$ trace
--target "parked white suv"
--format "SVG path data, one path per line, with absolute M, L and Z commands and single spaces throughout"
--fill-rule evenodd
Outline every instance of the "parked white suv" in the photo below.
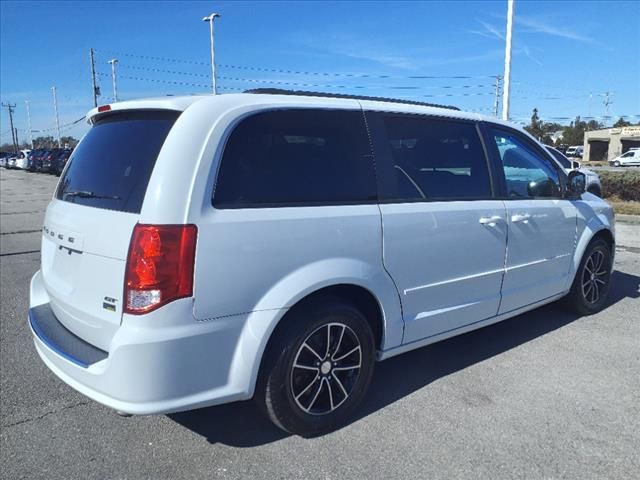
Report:
M 91 110 L 87 117 L 92 126 L 71 157 L 45 215 L 40 268 L 31 281 L 29 320 L 37 351 L 46 365 L 62 380 L 85 395 L 116 410 L 133 414 L 166 413 L 255 398 L 275 424 L 290 432 L 311 436 L 339 427 L 363 399 L 377 361 L 518 315 L 563 297 L 579 314 L 595 313 L 605 306 L 614 254 L 614 215 L 608 203 L 584 191 L 584 174 L 564 172 L 534 138 L 507 123 L 453 109 L 352 98 L 250 93 L 230 95 L 164 98 L 123 102 Z

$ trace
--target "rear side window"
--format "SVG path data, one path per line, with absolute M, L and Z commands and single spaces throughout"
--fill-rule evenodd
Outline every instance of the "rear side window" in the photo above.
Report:
M 179 113 L 170 111 L 137 111 L 131 112 L 115 113 L 99 120 L 90 130 L 71 156 L 67 170 L 61 180 L 55 198 L 69 202 L 99 208 L 132 213 L 140 212 L 150 176 L 162 146 Z
M 412 115 L 385 115 L 384 120 L 394 171 L 395 185 L 388 200 L 400 201 L 439 199 L 448 200 L 490 197 L 492 193 L 488 166 L 479 136 L 474 124 Z
M 218 174 L 213 203 L 216 208 L 228 208 L 362 203 L 377 199 L 373 162 L 362 111 L 352 111 L 296 109 L 272 111 L 255 114 L 240 122 L 230 136 L 223 154 Z

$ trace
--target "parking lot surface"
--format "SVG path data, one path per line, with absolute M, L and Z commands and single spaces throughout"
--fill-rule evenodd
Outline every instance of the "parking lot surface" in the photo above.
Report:
M 616 262 L 608 308 L 595 316 L 580 318 L 554 304 L 495 325 L 379 363 L 367 401 L 351 424 L 334 433 L 310 440 L 283 434 L 260 415 L 251 401 L 167 416 L 124 418 L 75 392 L 50 373 L 36 354 L 26 320 L 30 276 L 39 268 L 39 240 L 45 207 L 52 194 L 57 178 L 42 174 L 0 170 L 1 274 L 0 332 L 0 477 L 5 478 L 159 479 L 198 478 L 318 478 L 325 479 L 362 478 L 506 478 L 546 479 L 565 478 L 638 478 L 640 459 L 640 225 L 618 224 Z

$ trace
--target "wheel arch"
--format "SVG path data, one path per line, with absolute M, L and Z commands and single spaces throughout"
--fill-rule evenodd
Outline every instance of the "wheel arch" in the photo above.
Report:
M 611 248 L 612 259 L 614 258 L 615 250 L 615 238 L 612 225 L 598 217 L 593 217 L 586 225 L 580 237 L 578 238 L 571 267 L 571 273 L 568 278 L 567 289 L 571 286 L 573 282 L 583 256 L 589 246 L 594 239 L 601 238 L 608 242 Z
M 404 328 L 399 295 L 394 283 L 386 271 L 356 259 L 335 258 L 309 264 L 284 277 L 270 289 L 248 314 L 236 350 L 231 371 L 231 380 L 250 396 L 254 393 L 259 374 L 265 355 L 278 332 L 285 328 L 294 311 L 317 298 L 328 295 L 351 301 L 362 310 L 367 320 L 371 322 L 377 350 L 385 350 L 401 345 Z M 273 309 L 269 305 L 283 305 L 283 308 Z

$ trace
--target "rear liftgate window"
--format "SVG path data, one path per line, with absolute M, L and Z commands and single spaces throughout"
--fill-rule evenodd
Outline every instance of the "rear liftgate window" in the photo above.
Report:
M 111 114 L 97 121 L 73 153 L 69 161 L 70 163 L 59 185 L 56 195 L 57 199 L 69 202 L 93 207 L 132 213 L 140 212 L 148 183 L 158 155 L 169 132 L 180 113 L 172 111 L 137 111 Z
M 362 111 L 321 110 L 302 110 L 272 111 L 256 114 L 242 121 L 232 133 L 225 149 L 218 176 L 213 203 L 216 208 L 229 208 L 364 203 L 377 200 L 373 162 Z

